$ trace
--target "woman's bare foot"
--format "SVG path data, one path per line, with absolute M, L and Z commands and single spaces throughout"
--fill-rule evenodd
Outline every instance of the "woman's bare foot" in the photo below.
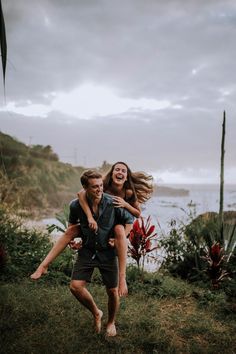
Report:
M 96 334 L 97 333 L 99 334 L 101 331 L 101 322 L 103 314 L 104 313 L 100 310 L 98 310 L 98 314 L 96 316 L 95 314 L 94 320 Z
M 124 276 L 120 276 L 119 279 L 118 289 L 118 293 L 120 297 L 125 296 L 129 295 L 128 294 L 128 289 L 126 281 L 126 277 Z
M 47 273 L 47 267 L 42 265 L 41 264 L 33 274 L 31 274 L 30 278 L 34 280 L 38 280 L 41 276 Z
M 106 332 L 106 336 L 111 337 L 112 337 L 116 336 L 117 332 L 116 333 L 116 328 L 115 323 L 108 323 L 107 325 Z

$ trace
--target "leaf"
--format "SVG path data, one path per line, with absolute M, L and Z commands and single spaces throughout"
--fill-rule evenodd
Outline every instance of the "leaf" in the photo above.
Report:
M 139 219 L 136 219 L 133 224 L 133 232 L 139 232 L 140 230 Z
M 49 233 L 51 233 L 55 230 L 59 231 L 63 233 L 66 231 L 59 226 L 54 224 L 50 224 L 52 225 L 47 225 L 47 229 Z
M 153 233 L 155 229 L 155 225 L 151 225 L 149 229 L 147 231 L 146 235 L 149 236 Z
M 234 249 L 236 246 L 236 222 L 234 225 L 225 223 L 224 226 L 224 241 L 225 249 L 226 253 L 231 254 L 233 253 Z

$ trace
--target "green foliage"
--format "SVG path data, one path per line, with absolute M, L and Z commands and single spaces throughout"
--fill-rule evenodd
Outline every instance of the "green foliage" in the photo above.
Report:
M 47 233 L 38 231 L 35 229 L 28 229 L 24 226 L 19 218 L 12 217 L 9 211 L 1 207 L 0 210 L 0 222 L 1 226 L 0 231 L 0 238 L 1 274 L 1 280 L 17 281 L 25 277 L 27 277 L 34 271 L 51 248 L 53 246 Z M 62 282 L 68 281 L 68 276 L 70 276 L 72 268 L 72 252 L 68 249 L 54 262 L 51 268 L 52 272 L 45 276 L 45 281 L 52 281 L 52 278 Z
M 165 298 L 163 297 L 172 298 L 177 298 L 180 296 L 184 296 L 190 294 L 192 288 L 185 282 L 167 275 L 164 276 L 163 274 L 159 272 L 151 273 L 139 270 L 138 268 L 130 265 L 127 269 L 127 280 L 129 291 L 129 293 L 142 293 L 148 296 L 153 296 L 159 298 Z
M 52 224 L 47 226 L 47 230 L 51 233 L 55 230 L 62 232 L 65 232 L 68 227 L 69 213 L 70 212 L 69 205 L 67 204 L 65 205 L 64 205 L 63 209 L 60 213 L 56 213 L 56 220 L 63 226 L 55 225 L 57 224 Z
M 215 241 L 219 242 L 221 238 L 221 225 L 219 221 L 218 214 L 214 213 L 208 213 L 194 219 L 186 225 L 176 226 L 176 222 L 172 221 L 172 227 L 169 236 L 161 240 L 161 244 L 165 251 L 166 255 L 165 261 L 162 266 L 166 268 L 174 275 L 179 276 L 190 281 L 203 280 L 203 281 L 208 279 L 207 274 L 206 251 L 211 248 Z M 232 220 L 233 216 L 231 214 L 225 213 L 224 236 L 224 246 L 227 262 L 225 263 L 226 271 L 235 279 L 235 273 L 231 270 L 232 266 L 231 265 L 234 260 L 232 256 L 234 252 L 235 242 L 235 233 L 234 222 L 232 225 L 229 220 Z

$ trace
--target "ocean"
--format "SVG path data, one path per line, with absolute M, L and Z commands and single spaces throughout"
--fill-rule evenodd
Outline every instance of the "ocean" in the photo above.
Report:
M 189 194 L 185 196 L 154 196 L 143 206 L 142 215 L 146 217 L 150 215 L 154 224 L 161 228 L 164 232 L 168 232 L 170 226 L 170 222 L 173 218 L 178 223 L 186 223 L 190 219 L 190 215 L 194 215 L 196 216 L 209 211 L 219 212 L 220 189 L 218 185 L 168 185 L 172 188 L 189 190 Z M 224 188 L 224 211 L 231 210 L 236 210 L 236 185 L 226 185 Z

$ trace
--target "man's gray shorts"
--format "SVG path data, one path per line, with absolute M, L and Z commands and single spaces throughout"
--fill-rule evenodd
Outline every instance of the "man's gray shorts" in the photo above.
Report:
M 106 287 L 110 289 L 118 287 L 118 261 L 116 256 L 108 260 L 103 261 L 99 260 L 97 256 L 93 258 L 93 253 L 88 251 L 88 254 L 85 254 L 78 252 L 74 266 L 72 271 L 72 275 L 71 280 L 83 280 L 87 282 L 91 282 L 92 275 L 95 268 L 98 268 L 102 277 L 103 282 Z

